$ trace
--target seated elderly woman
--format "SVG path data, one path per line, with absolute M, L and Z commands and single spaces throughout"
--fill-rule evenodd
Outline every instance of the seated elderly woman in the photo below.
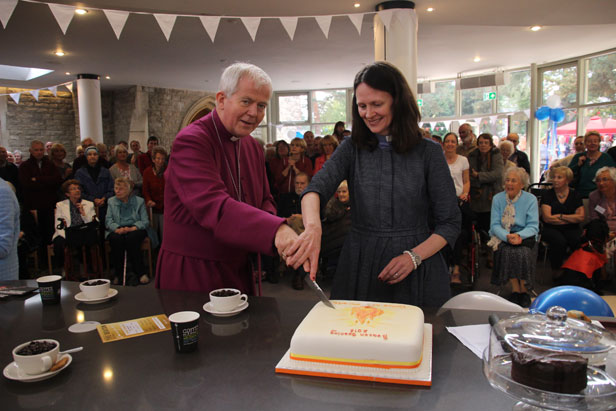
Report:
M 597 170 L 594 180 L 597 189 L 589 194 L 589 215 L 591 220 L 594 219 L 604 218 L 608 225 L 611 233 L 616 233 L 616 168 L 612 167 L 603 167 Z
M 560 268 L 567 254 L 567 247 L 571 252 L 578 247 L 582 231 L 579 224 L 585 220 L 585 214 L 581 194 L 568 186 L 573 178 L 573 172 L 567 166 L 559 166 L 550 169 L 549 176 L 553 186 L 550 190 L 545 191 L 541 198 L 541 218 L 544 223 L 542 233 L 542 240 L 549 244 L 548 252 L 552 269 L 556 270 Z
M 524 307 L 529 307 L 531 302 L 527 289 L 532 283 L 532 273 L 534 269 L 534 256 L 533 249 L 539 230 L 538 208 L 536 196 L 522 190 L 528 183 L 528 176 L 523 168 L 515 167 L 508 170 L 504 177 L 504 191 L 495 195 L 492 202 L 490 232 L 491 240 L 487 243 L 495 252 L 495 264 L 492 276 L 492 283 L 499 285 L 509 282 L 512 287 L 511 301 Z
M 54 259 L 56 268 L 60 268 L 64 266 L 64 251 L 66 244 L 66 232 L 65 228 L 75 227 L 90 223 L 95 220 L 95 208 L 93 202 L 81 198 L 81 189 L 80 182 L 75 179 L 71 179 L 64 182 L 61 187 L 61 190 L 67 198 L 57 203 L 55 211 L 55 232 L 52 238 L 52 242 L 54 249 Z M 95 232 L 94 234 L 94 242 L 97 240 Z
M 149 224 L 145 203 L 143 198 L 131 195 L 133 187 L 133 182 L 125 177 L 118 177 L 115 181 L 114 188 L 115 196 L 110 198 L 108 202 L 108 209 L 106 217 L 106 235 L 111 247 L 111 253 L 115 274 L 113 281 L 116 285 L 121 277 L 129 285 L 145 284 L 149 282 L 140 248 L 143 241 L 147 234 L 146 230 Z M 135 275 L 129 277 L 127 282 L 124 277 L 125 269 L 124 265 L 125 261 L 130 261 Z

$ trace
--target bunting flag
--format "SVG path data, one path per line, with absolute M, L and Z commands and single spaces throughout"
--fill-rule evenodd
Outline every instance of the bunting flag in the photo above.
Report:
M 527 110 L 523 110 L 523 112 L 526 116 L 526 120 L 529 120 L 531 118 L 530 115 L 530 109 L 525 109 Z
M 66 34 L 67 29 L 75 13 L 76 6 L 63 5 L 59 4 L 53 4 L 49 3 L 48 5 L 63 33 Z
M 217 32 L 221 17 L 217 16 L 200 16 L 199 18 L 201 22 L 212 42 L 214 42 L 215 37 Z
M 57 86 L 51 86 L 53 87 L 48 87 L 48 89 L 56 98 L 57 96 Z
M 396 9 L 390 9 L 386 10 L 378 11 L 377 14 L 383 23 L 387 30 L 389 32 L 390 28 L 393 18 L 395 10 Z
M 14 100 L 16 104 L 19 104 L 20 97 L 21 93 L 10 93 L 10 97 Z
M 107 10 L 103 10 L 103 11 L 109 22 L 118 40 L 120 39 L 120 36 L 130 13 L 126 11 Z
M 68 89 L 68 91 L 71 93 L 73 93 L 73 83 L 71 82 L 63 85 Z
M 456 120 L 452 120 L 450 124 L 450 130 L 454 131 L 454 132 L 458 133 L 458 130 L 460 126 L 460 122 Z
M 298 17 L 281 17 L 279 19 L 281 23 L 290 37 L 291 41 L 293 41 L 298 21 Z
M 39 97 L 39 90 L 31 90 L 30 93 L 35 99 L 38 103 Z
M 326 38 L 328 38 L 330 26 L 331 24 L 332 17 L 331 15 L 329 16 L 315 16 L 315 18 L 319 26 L 324 34 Z
M 165 14 L 153 14 L 168 42 L 169 41 L 171 33 L 173 29 L 175 22 L 177 18 L 177 15 Z
M 0 20 L 4 28 L 5 28 L 19 0 L 0 0 Z
M 359 35 L 361 35 L 361 32 L 364 14 L 349 14 L 348 17 L 356 28 L 358 32 Z
M 261 17 L 242 17 L 240 18 L 247 30 L 249 34 L 253 41 L 254 42 L 256 38 L 256 34 L 258 30 L 261 21 Z
M 449 132 L 451 131 L 450 126 L 452 122 L 451 120 L 443 120 L 442 122 L 444 125 L 447 132 Z

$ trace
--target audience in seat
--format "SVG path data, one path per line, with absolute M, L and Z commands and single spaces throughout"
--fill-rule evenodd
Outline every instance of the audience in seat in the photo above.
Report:
M 588 131 L 584 137 L 584 143 L 586 148 L 585 152 L 579 153 L 574 156 L 569 165 L 573 172 L 574 176 L 572 184 L 583 198 L 588 198 L 589 194 L 597 188 L 594 181 L 597 171 L 603 167 L 616 167 L 614 160 L 607 154 L 599 151 L 600 147 L 601 137 L 597 131 Z
M 443 143 L 444 153 L 455 188 L 462 216 L 462 229 L 458 238 L 454 246 L 451 264 L 452 268 L 451 278 L 451 282 L 455 284 L 461 283 L 460 262 L 462 258 L 462 251 L 468 243 L 471 223 L 469 204 L 470 181 L 469 170 L 470 166 L 467 158 L 456 153 L 458 145 L 458 136 L 454 133 L 447 133 L 444 138 Z
M 64 250 L 66 245 L 66 228 L 76 227 L 95 221 L 96 211 L 93 202 L 81 198 L 81 189 L 79 181 L 75 179 L 71 179 L 64 182 L 61 189 L 67 198 L 61 201 L 56 204 L 54 224 L 55 230 L 52 241 L 54 252 L 54 264 L 56 268 L 62 268 L 64 265 Z
M 0 177 L 6 181 L 10 182 L 15 188 L 19 193 L 19 176 L 18 167 L 8 161 L 8 153 L 9 153 L 5 147 L 0 146 Z
M 323 216 L 322 227 L 323 232 L 322 237 L 321 257 L 323 262 L 323 270 L 325 274 L 329 273 L 333 276 L 345 240 L 348 233 L 351 228 L 351 204 L 348 184 L 345 179 L 339 186 L 335 194 L 328 202 L 325 208 Z
M 313 174 L 313 170 L 312 163 L 309 158 L 305 155 L 306 149 L 306 144 L 304 140 L 300 138 L 295 138 L 291 141 L 290 148 L 290 152 L 288 157 L 282 159 L 278 170 L 274 175 L 276 187 L 279 195 L 294 191 L 295 183 L 294 185 L 295 176 L 301 172 L 306 173 L 310 178 Z
M 138 168 L 142 176 L 144 172 L 148 167 L 152 166 L 152 159 L 153 161 L 152 152 L 153 148 L 158 145 L 158 138 L 154 136 L 150 136 L 147 141 L 147 145 L 148 151 L 139 155 L 138 160 Z
M 10 186 L 4 179 L 0 178 L 0 281 L 13 280 L 17 280 L 19 276 L 18 243 L 20 232 L 20 226 L 19 221 L 20 211 L 18 202 L 13 190 Z
M 87 160 L 85 155 L 85 151 L 88 147 L 93 146 L 95 146 L 93 139 L 89 138 L 85 138 L 82 142 L 82 146 L 84 151 L 84 155 L 80 156 L 78 154 L 78 156 L 73 162 L 73 171 L 76 175 L 77 170 L 83 167 L 87 164 Z
M 503 161 L 504 166 L 503 173 L 506 173 L 509 168 L 513 167 L 517 167 L 517 165 L 509 159 L 513 154 L 514 150 L 514 146 L 512 142 L 508 140 L 504 140 L 500 142 L 499 147 Z
M 124 275 L 126 271 L 125 262 L 130 261 L 134 274 L 129 277 L 127 272 L 126 284 L 135 286 L 140 282 L 144 284 L 149 282 L 141 251 L 141 245 L 147 234 L 146 230 L 149 224 L 148 216 L 143 198 L 131 195 L 133 182 L 126 178 L 120 177 L 115 181 L 114 188 L 115 195 L 109 199 L 109 206 L 106 218 L 106 237 L 109 241 L 114 270 L 114 283 L 124 283 Z
M 519 142 L 519 135 L 516 133 L 511 133 L 507 135 L 506 140 L 511 142 L 514 146 L 514 151 L 508 159 L 513 162 L 517 167 L 521 167 L 530 175 L 530 165 L 527 154 L 517 149 Z
M 161 242 L 163 237 L 164 207 L 164 200 L 165 180 L 164 173 L 166 168 L 167 154 L 166 150 L 162 146 L 157 146 L 152 149 L 153 161 L 153 165 L 145 170 L 143 177 L 143 195 L 147 207 L 152 207 L 152 224 L 154 231 L 156 231 Z
M 134 194 L 141 195 L 143 180 L 142 175 L 136 167 L 128 162 L 128 151 L 123 145 L 118 145 L 116 148 L 116 161 L 109 170 L 111 175 L 114 180 L 120 177 L 125 177 L 132 181 L 134 185 Z
M 108 169 L 102 166 L 99 161 L 98 149 L 94 146 L 90 146 L 86 148 L 85 156 L 87 160 L 86 166 L 77 170 L 75 177 L 80 182 L 82 189 L 82 194 L 83 198 L 94 203 L 98 210 L 98 217 L 101 224 L 105 219 L 105 215 L 107 208 L 107 200 L 114 195 L 114 181 Z
M 616 233 L 616 168 L 612 167 L 601 167 L 596 173 L 594 181 L 597 187 L 595 191 L 591 192 L 589 198 L 589 214 L 591 220 L 602 218 L 607 222 L 611 233 Z
M 569 252 L 578 248 L 582 231 L 579 224 L 585 220 L 585 213 L 582 198 L 576 190 L 569 188 L 569 184 L 573 178 L 573 172 L 566 166 L 550 168 L 549 174 L 553 187 L 541 196 L 541 218 L 544 223 L 542 229 L 542 240 L 548 244 L 548 253 L 552 269 L 559 270 Z
M 323 166 L 326 161 L 330 159 L 333 153 L 338 146 L 338 142 L 337 139 L 329 135 L 325 135 L 321 140 L 321 145 L 323 152 L 323 154 L 315 159 L 315 164 L 314 171 L 313 175 L 317 173 Z
M 70 164 L 64 161 L 66 157 L 66 150 L 64 146 L 60 143 L 56 143 L 51 146 L 50 154 L 50 158 L 60 174 L 63 180 L 63 181 L 67 179 L 71 176 L 73 172 L 72 168 Z
M 468 155 L 468 159 L 470 167 L 470 177 L 471 187 L 470 191 L 471 201 L 471 210 L 476 214 L 478 222 L 478 227 L 482 230 L 487 232 L 490 227 L 490 212 L 492 205 L 492 200 L 495 195 L 502 191 L 503 171 L 504 166 L 499 149 L 494 146 L 492 135 L 488 133 L 484 133 L 479 135 L 477 142 L 478 147 Z
M 30 158 L 19 166 L 19 180 L 22 191 L 24 208 L 30 211 L 36 210 L 38 228 L 40 237 L 42 241 L 42 251 L 41 256 L 46 255 L 46 245 L 50 243 L 53 234 L 54 216 L 54 211 L 57 198 L 57 192 L 63 180 L 55 165 L 51 161 L 44 153 L 45 149 L 42 141 L 34 140 L 30 146 Z
M 477 144 L 475 136 L 471 124 L 465 123 L 460 126 L 458 131 L 459 137 L 462 142 L 457 149 L 457 154 L 467 157 L 471 152 L 477 148 Z
M 489 246 L 495 251 L 495 261 L 492 276 L 492 283 L 498 285 L 510 283 L 513 291 L 511 301 L 524 307 L 529 307 L 531 302 L 528 291 L 532 286 L 536 255 L 533 249 L 539 232 L 539 221 L 537 200 L 535 196 L 527 192 L 523 191 L 523 187 L 528 185 L 528 175 L 522 167 L 510 168 L 504 178 L 504 191 L 495 195 L 492 202 Z

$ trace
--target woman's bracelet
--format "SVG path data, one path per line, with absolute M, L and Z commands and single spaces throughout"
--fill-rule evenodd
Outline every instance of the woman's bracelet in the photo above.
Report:
M 409 255 L 409 256 L 412 260 L 414 265 L 414 269 L 417 269 L 421 263 L 422 261 L 421 257 L 416 253 L 412 250 L 406 250 L 402 253 Z

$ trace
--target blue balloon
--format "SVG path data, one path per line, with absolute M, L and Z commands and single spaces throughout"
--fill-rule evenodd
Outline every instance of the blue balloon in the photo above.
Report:
M 543 107 L 538 108 L 535 113 L 535 117 L 540 121 L 546 120 L 549 117 L 550 113 L 550 108 L 546 106 L 541 106 Z
M 303 134 L 301 133 L 302 132 L 296 131 L 296 138 L 303 138 Z
M 554 109 L 550 109 L 550 113 L 549 114 L 550 120 L 554 121 L 555 123 L 559 123 L 563 121 L 565 117 L 565 114 L 562 108 L 558 108 Z
M 585 288 L 574 286 L 558 286 L 550 289 L 544 292 L 537 297 L 530 306 L 530 310 L 534 310 L 545 314 L 549 308 L 553 306 L 560 306 L 568 310 L 578 310 L 583 312 L 589 316 L 599 316 L 614 317 L 614 314 L 607 302 L 594 292 Z

